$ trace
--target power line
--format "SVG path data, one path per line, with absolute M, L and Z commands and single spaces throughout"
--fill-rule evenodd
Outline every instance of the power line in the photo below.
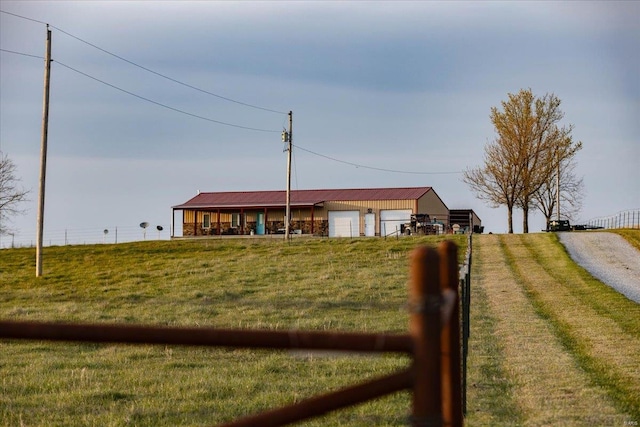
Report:
M 150 99 L 121 88 L 90 75 L 65 64 L 58 61 L 52 61 L 59 65 L 93 80 L 134 97 L 167 109 L 186 115 L 203 120 L 227 126 L 248 130 L 273 133 L 280 133 L 280 130 L 274 130 L 257 128 L 239 125 L 221 121 L 205 117 L 176 108 L 167 105 Z
M 0 13 L 4 13 L 16 17 L 37 23 L 46 25 L 47 23 L 45 22 L 30 18 L 20 15 L 11 12 L 3 11 L 5 10 L 0 10 Z
M 38 55 L 34 55 L 20 52 L 4 49 L 0 48 L 0 51 L 8 53 L 10 53 L 23 56 L 31 57 L 40 59 L 44 59 L 44 57 Z
M 143 70 L 173 82 L 189 88 L 224 100 L 230 102 L 252 108 L 275 113 L 280 114 L 286 114 L 288 113 L 276 110 L 258 106 L 228 98 L 194 86 L 150 69 L 125 58 L 104 49 L 83 39 L 61 29 L 55 26 L 51 25 L 51 27 L 77 40 L 118 59 Z
M 158 76 L 173 82 L 189 88 L 224 100 L 230 102 L 252 108 L 279 114 L 286 114 L 286 112 L 280 111 L 251 104 L 235 100 L 197 87 L 173 78 L 143 66 L 91 43 L 60 28 L 53 25 L 48 25 L 52 28 L 66 35 L 118 59 Z M 0 12 L 27 20 L 43 24 L 47 24 L 45 22 L 26 17 L 16 14 L 4 11 L 0 11 Z
M 247 107 L 278 114 L 287 114 L 286 112 L 280 111 L 243 102 L 208 91 L 189 84 L 176 79 L 143 66 L 89 42 L 58 27 L 44 22 L 13 13 L 0 10 L 0 12 L 37 23 L 48 25 L 52 28 L 64 34 L 90 46 L 102 52 L 143 70 L 178 84 L 223 100 Z
M 429 172 L 409 171 L 388 169 L 369 166 L 343 160 L 342 160 L 322 154 L 318 153 L 302 147 L 298 145 L 293 145 L 298 149 L 311 154 L 333 161 L 344 164 L 360 168 L 392 173 L 412 174 L 419 175 L 436 175 L 459 174 L 463 171 L 439 172 Z
M 196 118 L 207 121 L 223 125 L 242 129 L 263 132 L 278 133 L 281 131 L 275 130 L 257 128 L 234 124 L 213 119 L 202 116 L 179 109 L 150 99 L 126 90 L 97 78 L 74 68 L 61 62 L 51 60 L 54 62 L 66 68 L 93 80 L 137 98 L 176 112 Z M 43 57 L 15 51 L 0 48 L 0 51 L 33 58 L 43 59 Z
M 281 114 L 287 114 L 287 113 L 234 100 L 205 90 L 180 81 L 150 69 L 127 59 L 104 49 L 55 26 L 51 25 L 49 26 L 64 34 L 116 58 L 146 71 L 173 82 L 203 93 L 231 102 L 241 105 L 266 111 Z M 136 94 L 99 79 L 62 63 L 56 61 L 58 64 L 84 76 L 120 91 L 140 99 L 173 111 L 196 118 L 219 124 L 248 130 L 274 133 L 279 131 L 249 127 L 216 120 L 201 116 L 181 110 Z M 439 175 L 458 174 L 462 173 L 461 171 L 439 172 L 428 172 L 397 170 L 364 165 L 339 159 L 319 153 L 313 151 L 297 145 L 292 145 L 305 152 L 336 162 L 360 168 L 384 172 L 420 175 Z M 26 17 L 16 14 L 0 10 L 0 12 L 38 23 L 45 24 L 45 22 Z M 4 49 L 0 49 L 0 51 L 42 59 L 42 57 L 8 50 Z

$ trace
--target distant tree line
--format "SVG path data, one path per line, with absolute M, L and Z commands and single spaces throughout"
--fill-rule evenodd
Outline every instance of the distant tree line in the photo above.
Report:
M 531 209 L 540 209 L 548 222 L 559 209 L 558 199 L 563 207 L 562 214 L 569 218 L 582 208 L 583 180 L 575 175 L 575 155 L 583 147 L 581 142 L 574 142 L 571 135 L 574 125 L 562 126 L 558 125 L 565 115 L 560 108 L 561 100 L 552 93 L 537 98 L 530 89 L 524 89 L 515 94 L 508 93 L 508 100 L 502 102 L 502 108 L 492 107 L 490 117 L 496 132 L 495 139 L 485 145 L 484 165 L 464 171 L 463 179 L 479 199 L 486 201 L 492 207 L 506 206 L 508 213 L 508 232 L 513 234 L 513 209 L 518 208 L 523 210 L 523 233 L 529 233 L 528 217 Z

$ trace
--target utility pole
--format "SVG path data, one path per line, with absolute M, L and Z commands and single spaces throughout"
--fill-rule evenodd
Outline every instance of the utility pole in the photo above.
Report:
M 42 128 L 41 151 L 39 190 L 39 197 L 37 217 L 36 254 L 36 277 L 42 277 L 42 257 L 43 235 L 44 215 L 45 193 L 46 169 L 47 145 L 49 108 L 50 69 L 51 57 L 51 31 L 47 23 L 47 31 L 44 78 L 43 113 Z
M 291 209 L 290 204 L 291 176 L 292 143 L 292 111 L 288 112 L 289 120 L 289 129 L 288 133 L 283 131 L 283 141 L 288 142 L 288 146 L 287 151 L 288 151 L 287 164 L 287 176 L 286 199 L 285 224 L 285 240 L 289 241 L 290 235 L 290 213 Z
M 557 218 L 558 222 L 559 222 L 561 218 L 560 209 L 560 156 L 558 151 L 556 149 L 557 157 L 557 166 L 556 189 L 557 195 L 556 193 L 557 214 Z

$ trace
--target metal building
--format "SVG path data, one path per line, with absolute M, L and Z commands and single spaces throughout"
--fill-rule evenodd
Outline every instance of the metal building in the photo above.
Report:
M 400 225 L 409 221 L 411 214 L 418 213 L 428 214 L 441 231 L 449 230 L 449 209 L 431 187 L 397 188 L 291 190 L 291 212 L 290 225 L 292 233 L 334 237 L 384 236 L 399 233 Z M 221 235 L 261 235 L 283 233 L 285 226 L 286 191 L 251 191 L 247 192 L 202 192 L 184 203 L 172 207 L 175 216 L 176 211 L 182 211 L 182 236 Z

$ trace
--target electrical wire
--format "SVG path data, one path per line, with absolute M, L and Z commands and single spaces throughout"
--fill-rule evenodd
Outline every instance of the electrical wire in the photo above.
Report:
M 223 100 L 244 106 L 269 112 L 280 114 L 286 114 L 288 113 L 276 110 L 258 106 L 228 98 L 183 82 L 143 66 L 91 43 L 66 31 L 65 31 L 58 27 L 50 25 L 50 27 L 64 34 L 90 46 L 100 51 L 136 67 L 153 74 L 173 82 L 189 88 L 215 97 Z
M 167 105 L 150 99 L 119 87 L 92 76 L 58 61 L 52 61 L 52 62 L 84 76 L 98 82 L 129 95 L 164 108 L 176 112 L 199 119 L 231 127 L 254 131 L 274 133 L 280 133 L 280 130 L 274 130 L 257 128 L 234 124 L 213 119 L 202 116 L 176 108 Z
M 10 50 L 0 48 L 0 51 L 8 53 L 10 53 L 23 56 L 36 58 L 44 60 L 44 57 L 41 56 L 24 53 Z
M 23 19 L 41 24 L 47 25 L 47 23 L 45 22 L 30 18 L 17 14 L 11 12 L 3 11 L 5 10 L 0 10 L 0 13 L 2 13 Z
M 175 108 L 149 99 L 133 93 L 101 80 L 75 69 L 60 62 L 55 62 L 58 64 L 87 77 L 113 88 L 143 100 L 168 109 L 190 116 L 204 120 L 224 125 L 245 129 L 256 131 L 275 133 L 280 131 L 253 128 L 224 122 L 204 117 Z M 459 174 L 463 171 L 441 172 L 429 172 L 409 171 L 388 169 L 369 166 L 343 160 L 312 151 L 298 145 L 293 144 L 291 145 L 304 152 L 336 162 L 360 168 L 379 171 L 383 172 L 420 175 L 436 175 Z M 42 59 L 42 57 L 8 50 L 4 49 L 0 49 L 0 51 Z M 296 164 L 296 184 L 297 182 L 297 162 Z
M 247 107 L 278 114 L 287 114 L 286 112 L 280 111 L 251 104 L 235 100 L 197 87 L 173 78 L 143 66 L 135 62 L 118 55 L 98 46 L 68 32 L 56 26 L 37 20 L 6 11 L 0 10 L 0 12 L 20 18 L 46 25 L 66 35 L 90 46 L 100 51 L 127 63 L 148 72 L 175 83 L 226 101 Z
M 136 94 L 101 80 L 60 62 L 56 61 L 56 63 L 77 73 L 132 96 L 173 111 L 199 119 L 219 124 L 248 130 L 273 133 L 278 133 L 279 131 L 249 127 L 216 120 L 201 116 L 181 110 Z M 253 108 L 280 114 L 288 114 L 284 112 L 261 107 L 245 103 L 221 96 L 182 82 L 147 68 L 127 59 L 108 51 L 50 24 L 50 27 L 116 58 L 173 82 L 227 101 Z M 339 159 L 319 153 L 313 151 L 300 146 L 292 144 L 295 147 L 305 152 L 325 159 L 359 168 L 391 173 L 422 175 L 446 175 L 463 173 L 462 171 L 440 172 L 428 172 L 397 170 L 369 166 Z M 0 12 L 38 23 L 47 24 L 44 22 L 1 10 Z M 8 50 L 4 49 L 0 49 L 0 51 L 42 59 L 42 57 Z
M 223 125 L 247 130 L 272 133 L 278 133 L 281 131 L 275 130 L 257 128 L 234 124 L 213 119 L 205 117 L 176 108 L 150 99 L 121 88 L 90 75 L 74 68 L 61 62 L 52 60 L 51 62 L 59 65 L 84 76 L 98 82 L 117 90 L 137 98 L 164 108 L 186 115 L 203 120 Z M 1 48 L 0 51 L 33 58 L 44 59 L 43 57 L 10 50 Z
M 459 174 L 463 173 L 462 171 L 440 172 L 427 172 L 411 171 L 397 170 L 375 167 L 359 164 L 339 159 L 315 152 L 300 146 L 291 144 L 295 147 L 300 150 L 332 161 L 360 168 L 384 172 L 393 173 L 407 174 L 422 175 L 438 175 Z

